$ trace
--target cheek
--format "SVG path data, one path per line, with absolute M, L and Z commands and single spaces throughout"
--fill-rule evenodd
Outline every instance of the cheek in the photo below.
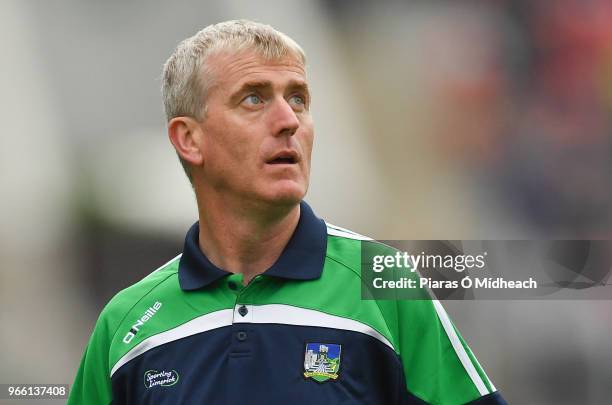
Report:
M 244 143 L 238 142 L 234 143 L 228 143 L 216 144 L 210 151 L 209 161 L 218 173 L 223 176 L 242 177 L 240 178 L 247 177 L 253 172 L 252 167 L 254 161 L 252 158 L 251 153 L 245 145 Z
M 228 120 L 224 120 L 208 127 L 207 139 L 204 145 L 204 154 L 210 163 L 214 162 L 214 165 L 228 168 L 239 167 L 243 167 L 253 160 L 252 155 L 257 152 L 252 144 L 252 141 L 243 127 L 239 126 Z
M 309 128 L 308 130 L 304 132 L 303 136 L 301 138 L 301 144 L 304 155 L 307 157 L 309 163 L 311 155 L 313 144 L 314 138 L 314 134 L 312 128 Z

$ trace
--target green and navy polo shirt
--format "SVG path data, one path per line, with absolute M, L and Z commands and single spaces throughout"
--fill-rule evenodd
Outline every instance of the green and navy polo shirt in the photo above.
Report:
M 361 243 L 377 243 L 347 230 L 327 224 L 316 216 L 306 203 L 301 202 L 298 226 L 275 265 L 244 286 L 241 274 L 232 274 L 217 267 L 207 259 L 198 246 L 199 227 L 196 222 L 187 233 L 183 253 L 132 286 L 118 293 L 102 311 L 86 349 L 68 401 L 68 405 L 171 404 L 426 404 L 506 404 L 437 300 L 381 301 L 361 300 Z

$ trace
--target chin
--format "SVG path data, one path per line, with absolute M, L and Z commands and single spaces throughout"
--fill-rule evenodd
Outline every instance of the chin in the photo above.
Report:
M 294 205 L 299 203 L 304 197 L 306 193 L 307 187 L 301 184 L 297 184 L 291 181 L 290 184 L 281 184 L 268 188 L 263 194 L 263 199 L 270 203 L 277 205 Z

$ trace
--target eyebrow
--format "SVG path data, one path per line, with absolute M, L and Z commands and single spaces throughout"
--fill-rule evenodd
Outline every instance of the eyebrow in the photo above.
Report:
M 232 103 L 238 103 L 241 99 L 242 95 L 251 91 L 260 91 L 273 88 L 272 82 L 268 80 L 252 80 L 244 83 L 231 95 L 230 99 Z M 298 90 L 304 92 L 310 98 L 310 92 L 307 82 L 291 79 L 286 86 L 289 92 Z

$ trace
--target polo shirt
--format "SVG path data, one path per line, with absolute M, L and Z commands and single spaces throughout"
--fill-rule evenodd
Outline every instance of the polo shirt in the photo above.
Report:
M 195 223 L 186 235 L 183 253 L 135 284 L 114 296 L 101 313 L 87 346 L 71 391 L 68 404 L 343 404 L 506 404 L 437 300 L 385 301 L 361 299 L 361 243 L 376 243 L 356 233 L 326 223 L 317 217 L 306 203 L 301 202 L 299 223 L 277 262 L 244 287 L 241 274 L 233 274 L 215 266 L 201 251 L 198 244 L 199 226 Z

